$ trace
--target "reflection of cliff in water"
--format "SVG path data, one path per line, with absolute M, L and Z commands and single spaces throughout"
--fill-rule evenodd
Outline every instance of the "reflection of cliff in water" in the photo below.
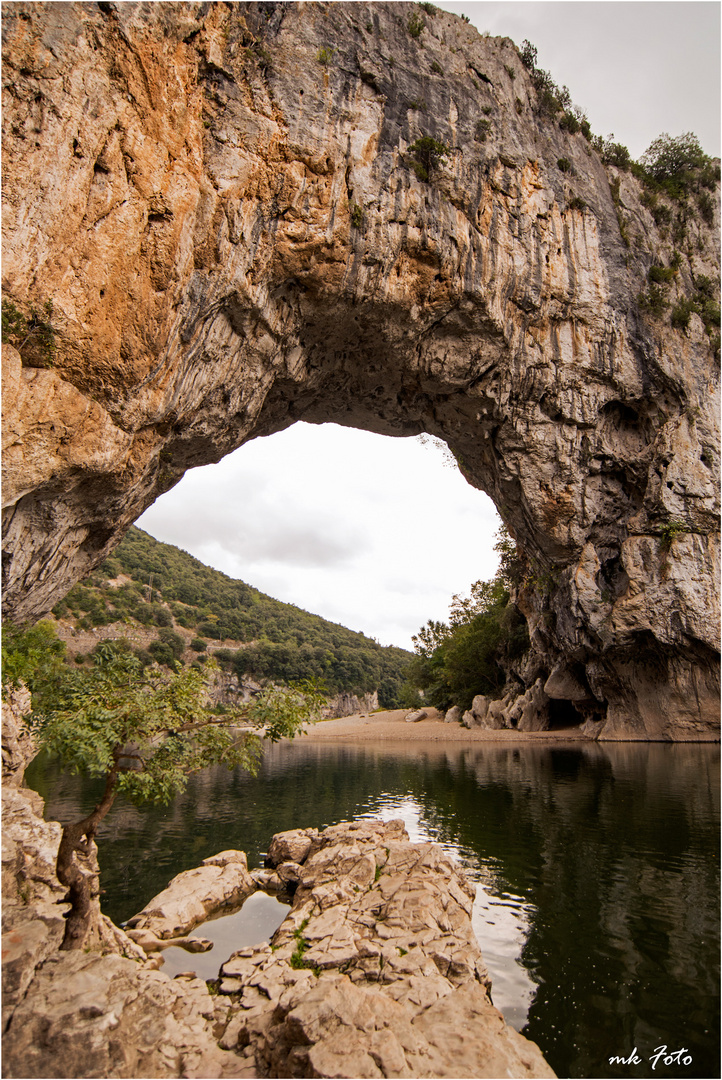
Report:
M 185 793 L 169 807 L 138 811 L 120 803 L 106 821 L 100 843 L 106 909 L 113 918 L 128 918 L 174 874 L 222 848 L 241 847 L 256 865 L 274 832 L 297 826 L 322 826 L 375 811 L 395 796 L 413 796 L 425 832 L 455 847 L 489 889 L 523 898 L 529 929 L 522 959 L 538 986 L 527 1029 L 561 1075 L 604 1076 L 607 1057 L 635 1047 L 650 1052 L 663 1043 L 690 1047 L 697 1076 L 716 1076 L 717 1004 L 719 749 L 713 746 L 653 744 L 578 745 L 422 744 L 336 746 L 302 741 L 269 747 L 258 778 L 216 768 L 192 779 Z M 48 814 L 69 821 L 97 799 L 98 785 L 83 784 L 83 805 L 79 806 L 77 778 L 61 778 L 49 801 Z

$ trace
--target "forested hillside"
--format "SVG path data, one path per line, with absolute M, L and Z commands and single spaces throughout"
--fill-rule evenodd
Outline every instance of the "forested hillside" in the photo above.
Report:
M 224 669 L 233 671 L 240 677 L 268 678 L 284 682 L 314 677 L 323 681 L 330 692 L 346 691 L 358 694 L 378 690 L 380 705 L 392 708 L 397 702 L 411 654 L 396 646 L 383 647 L 364 635 L 271 598 L 249 586 L 207 566 L 180 549 L 158 541 L 134 526 L 110 558 L 82 583 L 75 586 L 52 611 L 56 618 L 80 631 L 122 622 L 158 632 L 145 648 L 135 650 L 142 660 L 169 663 L 191 649 L 201 665 L 211 650 Z

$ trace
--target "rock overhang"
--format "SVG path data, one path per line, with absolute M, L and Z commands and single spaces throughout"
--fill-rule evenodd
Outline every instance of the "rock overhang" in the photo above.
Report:
M 22 307 L 52 299 L 57 346 L 52 369 L 29 368 L 8 350 L 15 394 L 7 401 L 5 601 L 13 617 L 38 617 L 106 555 L 136 517 L 190 467 L 215 461 L 244 442 L 305 419 L 404 435 L 426 431 L 447 441 L 468 480 L 491 495 L 534 568 L 516 601 L 529 620 L 537 662 L 548 677 L 560 659 L 583 665 L 596 700 L 588 715 L 618 717 L 608 729 L 655 737 L 714 737 L 717 720 L 719 442 L 714 358 L 707 337 L 694 323 L 686 335 L 642 316 L 634 300 L 652 262 L 672 258 L 671 244 L 656 229 L 634 177 L 603 165 L 581 134 L 571 135 L 536 115 L 534 89 L 509 39 L 484 39 L 446 12 L 427 18 L 422 43 L 408 33 L 408 8 L 376 4 L 369 31 L 353 5 L 240 5 L 175 4 L 172 12 L 125 5 L 14 6 L 6 18 L 4 289 Z M 698 273 L 719 273 L 714 233 L 699 223 L 697 249 L 680 269 L 678 289 L 689 292 Z M 449 145 L 447 161 L 426 183 L 415 175 L 410 147 L 423 134 Z M 668 696 L 637 692 L 653 668 Z M 635 242 L 627 248 L 617 220 L 620 204 Z

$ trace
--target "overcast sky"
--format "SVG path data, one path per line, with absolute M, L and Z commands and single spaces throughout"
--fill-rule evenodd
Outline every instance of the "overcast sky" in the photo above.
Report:
M 331 425 L 298 424 L 284 432 L 249 443 L 217 465 L 194 470 L 139 518 L 138 525 L 162 541 L 176 544 L 205 562 L 276 597 L 377 638 L 382 643 L 411 647 L 411 637 L 429 618 L 446 619 L 451 595 L 494 573 L 493 535 L 500 523 L 490 499 L 470 487 L 438 450 L 415 439 L 393 439 Z M 708 154 L 720 154 L 720 5 L 715 2 L 588 2 L 451 3 L 436 5 L 469 17 L 478 30 L 511 37 L 518 45 L 527 37 L 538 49 L 538 65 L 550 71 L 558 85 L 567 84 L 575 103 L 586 109 L 594 133 L 615 135 L 637 159 L 658 134 L 694 131 Z

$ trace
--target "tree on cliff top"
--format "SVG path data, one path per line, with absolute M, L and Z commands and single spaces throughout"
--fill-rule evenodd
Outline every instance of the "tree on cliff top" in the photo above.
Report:
M 120 793 L 134 803 L 169 802 L 184 789 L 188 776 L 216 763 L 255 773 L 262 755 L 261 736 L 273 742 L 295 735 L 304 721 L 312 719 L 323 699 L 314 685 L 267 690 L 251 703 L 217 717 L 207 709 L 204 674 L 190 668 L 168 674 L 152 668 L 144 669 L 136 657 L 109 644 L 97 648 L 92 668 L 68 672 L 59 680 L 55 664 L 49 663 L 55 681 L 50 692 L 42 694 L 40 685 L 34 691 L 34 709 L 30 722 L 43 749 L 62 760 L 68 770 L 106 779 L 102 797 L 91 813 L 79 821 L 64 826 L 57 859 L 57 877 L 68 890 L 70 905 L 62 948 L 68 950 L 82 948 L 92 930 L 98 892 L 93 843 L 99 826 Z M 21 664 L 12 664 L 24 647 L 23 634 L 16 634 L 13 646 L 6 651 L 12 674 Z M 37 653 L 37 632 L 32 627 L 27 632 Z M 258 730 L 239 731 L 234 726 L 241 722 Z M 47 648 L 52 649 L 52 641 L 45 635 Z M 35 708 L 36 695 L 42 706 Z

